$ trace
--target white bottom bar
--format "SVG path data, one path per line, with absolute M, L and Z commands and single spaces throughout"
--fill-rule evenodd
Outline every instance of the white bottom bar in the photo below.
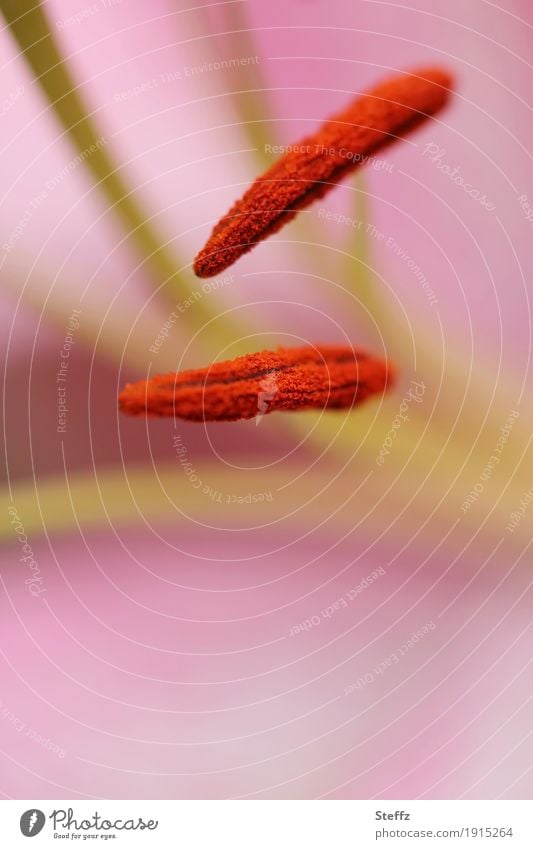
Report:
M 28 840 L 35 836 L 35 846 L 60 846 L 64 844 L 159 847 L 178 846 L 190 849 L 229 847 L 233 849 L 281 849 L 287 847 L 310 849 L 366 849 L 371 846 L 422 849 L 442 847 L 490 847 L 530 849 L 533 845 L 533 821 L 530 802 L 524 801 L 171 801 L 144 800 L 124 801 L 10 801 L 0 801 L 0 823 L 1 845 L 7 847 L 28 846 Z

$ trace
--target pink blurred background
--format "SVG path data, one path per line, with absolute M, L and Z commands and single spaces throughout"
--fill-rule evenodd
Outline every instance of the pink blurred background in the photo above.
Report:
M 126 381 L 224 355 L 208 325 L 197 336 L 177 322 L 157 355 L 149 350 L 173 307 L 83 164 L 56 179 L 76 155 L 6 27 L 2 31 L 1 265 L 2 349 L 5 366 L 4 490 L 7 519 L 1 570 L 0 792 L 7 798 L 531 798 L 531 557 L 524 517 L 520 538 L 505 531 L 505 518 L 527 487 L 528 401 L 530 346 L 531 223 L 519 198 L 533 195 L 530 146 L 532 11 L 530 3 L 357 0 L 334 4 L 316 0 L 199 4 L 46 0 L 45 13 L 96 125 L 135 195 L 191 281 L 190 264 L 216 221 L 270 157 L 257 146 L 257 130 L 274 145 L 295 142 L 355 94 L 396 70 L 438 63 L 456 75 L 457 92 L 448 110 L 384 153 L 388 169 L 366 168 L 363 184 L 349 181 L 231 269 L 232 280 L 204 299 L 237 319 L 251 347 L 349 339 L 399 358 L 403 376 L 397 394 L 360 417 L 338 419 L 355 457 L 310 439 L 310 429 L 290 430 L 275 416 L 230 426 L 178 426 L 205 495 L 190 485 L 175 456 L 176 423 L 118 419 L 116 393 Z M 453 461 L 413 472 L 410 464 L 426 456 L 424 443 L 405 450 L 406 461 L 377 477 L 371 440 L 388 430 L 409 379 L 425 379 L 429 389 L 419 416 L 458 451 L 461 476 L 450 492 Z M 489 411 L 503 426 L 512 408 L 521 412 L 507 478 L 524 478 L 500 515 L 493 511 L 499 489 L 485 512 L 465 526 L 460 507 L 491 455 L 477 444 L 481 426 L 466 419 L 467 407 L 481 418 Z M 349 226 L 322 222 L 318 208 L 352 216 L 359 196 L 364 197 L 369 222 L 403 249 L 426 274 L 439 302 L 435 310 L 404 260 L 370 235 L 368 261 L 379 299 L 396 307 L 393 327 L 357 307 L 357 263 L 348 274 L 345 258 L 356 243 Z M 69 366 L 67 429 L 58 434 L 56 378 L 69 315 L 80 310 Z M 14 505 L 43 580 L 38 598 L 28 591 L 27 570 L 7 509 Z M 495 206 L 490 212 L 438 168 L 439 161 L 455 168 Z M 252 56 L 255 63 L 217 70 L 208 63 Z M 424 357 L 426 339 L 434 340 L 438 370 Z M 461 385 L 447 371 L 454 359 L 465 365 Z M 377 574 L 348 604 L 334 604 Z M 483 392 L 472 396 L 472 372 Z M 433 162 L 428 144 L 444 152 Z M 407 639 L 424 631 L 402 654 Z

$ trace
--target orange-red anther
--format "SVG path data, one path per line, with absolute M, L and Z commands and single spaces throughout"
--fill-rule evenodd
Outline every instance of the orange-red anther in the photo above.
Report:
M 195 258 L 194 271 L 200 277 L 210 277 L 224 270 L 261 240 L 276 232 L 300 210 L 322 196 L 368 157 L 405 134 L 444 106 L 448 98 L 452 84 L 451 76 L 445 71 L 435 67 L 397 75 L 359 97 L 347 108 L 331 118 L 316 132 L 290 148 L 278 161 L 259 177 L 214 228 L 208 242 Z
M 119 409 L 126 414 L 176 417 L 196 421 L 231 421 L 251 418 L 278 410 L 296 410 L 310 408 L 348 408 L 358 405 L 370 396 L 382 394 L 392 382 L 393 375 L 391 367 L 387 362 L 346 346 L 310 346 L 249 354 L 233 360 L 213 364 L 207 368 L 157 376 L 149 380 L 126 385 L 119 397 Z

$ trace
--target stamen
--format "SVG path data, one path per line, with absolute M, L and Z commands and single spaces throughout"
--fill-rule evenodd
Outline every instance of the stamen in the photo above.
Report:
M 194 271 L 200 277 L 209 277 L 219 273 L 231 265 L 258 242 L 276 232 L 302 209 L 331 189 L 350 172 L 364 163 L 368 157 L 405 134 L 442 108 L 447 100 L 452 84 L 451 76 L 442 69 L 426 69 L 398 76 L 381 84 L 355 100 L 348 108 L 334 116 L 315 133 L 290 148 L 276 163 L 254 182 L 244 195 L 216 225 L 207 243 L 194 261 Z
M 313 408 L 348 408 L 357 406 L 370 396 L 381 394 L 391 385 L 393 378 L 392 368 L 387 362 L 346 346 L 310 346 L 290 349 L 280 348 L 275 351 L 265 351 L 214 364 L 206 368 L 157 376 L 149 380 L 126 385 L 118 398 L 121 412 L 131 415 L 170 416 L 196 421 L 232 421 L 252 418 L 279 410 L 297 410 Z

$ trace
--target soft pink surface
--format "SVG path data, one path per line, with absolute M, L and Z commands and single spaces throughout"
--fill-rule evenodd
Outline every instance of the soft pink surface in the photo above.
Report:
M 47 589 L 39 599 L 29 594 L 18 544 L 6 546 L 1 570 L 1 793 L 13 797 L 234 797 L 531 797 L 530 694 L 530 577 L 519 549 L 492 557 L 492 537 L 463 552 L 459 534 L 438 549 L 438 530 L 410 543 L 417 528 L 406 525 L 361 556 L 370 540 L 354 534 L 339 546 L 330 528 L 299 543 L 303 520 L 238 535 L 182 525 L 127 528 L 31 540 Z M 395 239 L 429 277 L 440 307 L 432 311 L 418 282 L 395 254 L 370 241 L 384 297 L 398 298 L 414 326 L 426 330 L 454 353 L 459 346 L 498 383 L 510 372 L 522 381 L 529 367 L 531 231 L 516 198 L 532 192 L 530 142 L 532 4 L 417 2 L 250 2 L 245 7 L 268 94 L 268 138 L 289 144 L 380 76 L 407 67 L 442 62 L 457 74 L 457 100 L 442 117 L 387 153 L 392 171 L 365 171 L 371 223 Z M 171 2 L 119 3 L 62 30 L 56 23 L 87 7 L 84 0 L 47 2 L 46 10 L 107 143 L 162 232 L 188 264 L 215 222 L 258 170 L 231 94 L 232 76 L 206 72 L 152 87 L 137 96 L 123 94 L 168 72 L 241 54 L 229 33 L 226 4 L 178 14 Z M 136 321 L 146 323 L 155 338 L 169 310 L 152 296 L 151 280 L 114 218 L 80 166 L 47 196 L 2 264 L 2 346 L 8 369 L 6 424 L 10 479 L 16 504 L 18 483 L 65 470 L 56 431 L 55 377 L 64 326 L 48 327 L 47 295 L 60 298 L 66 320 L 87 286 L 82 309 L 128 349 L 127 332 Z M 316 208 L 307 213 L 322 234 L 323 248 L 307 250 L 295 224 L 239 261 L 233 283 L 218 296 L 223 305 L 289 300 L 302 306 L 243 307 L 239 315 L 252 332 L 293 334 L 307 342 L 339 339 L 335 321 L 354 341 L 359 327 L 320 275 L 345 286 L 335 249 L 348 250 L 350 230 L 321 223 Z M 78 340 L 72 369 L 70 426 L 64 441 L 67 472 L 171 458 L 171 428 L 151 430 L 150 455 L 144 427 L 116 420 L 116 386 L 143 376 L 118 365 Z M 76 155 L 59 130 L 7 33 L 2 31 L 2 100 L 23 85 L 24 93 L 2 117 L 0 243 L 10 236 L 35 196 Z M 268 422 L 252 433 L 239 427 L 215 435 L 217 451 L 234 461 L 251 445 L 268 460 L 283 453 Z M 488 213 L 422 154 L 430 142 L 445 148 L 445 160 L 493 201 L 496 210 Z M 436 625 L 403 659 L 348 696 L 343 690 L 389 658 L 410 635 L 431 621 Z M 327 619 L 320 613 L 378 567 L 386 572 L 348 606 Z M 354 215 L 353 181 L 320 204 L 332 211 Z M 192 456 L 214 455 L 202 431 L 185 429 Z M 64 757 L 25 735 L 29 727 L 64 751 Z M 291 627 L 319 615 L 320 625 L 291 637 Z M 22 288 L 32 293 L 36 306 L 15 307 Z M 177 330 L 165 343 L 179 361 L 181 340 Z

